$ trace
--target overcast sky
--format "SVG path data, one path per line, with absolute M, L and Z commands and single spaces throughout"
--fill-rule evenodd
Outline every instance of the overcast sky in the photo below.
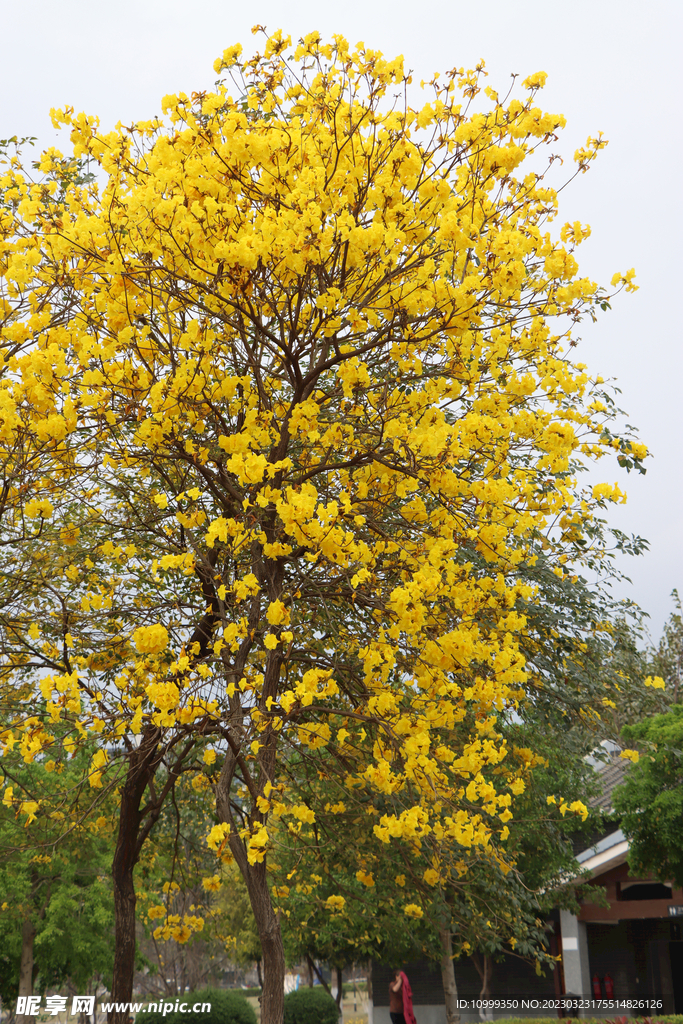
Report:
M 587 136 L 601 130 L 611 142 L 596 164 L 564 193 L 560 221 L 579 219 L 592 225 L 593 235 L 579 250 L 581 271 L 606 284 L 615 271 L 636 267 L 639 292 L 621 296 L 597 326 L 583 326 L 579 357 L 595 372 L 616 380 L 622 391 L 621 404 L 653 454 L 646 477 L 628 477 L 615 466 L 605 466 L 601 476 L 628 491 L 629 502 L 611 515 L 614 526 L 649 538 L 650 553 L 623 566 L 634 582 L 622 590 L 649 612 L 655 637 L 671 610 L 670 591 L 683 585 L 683 542 L 681 534 L 681 392 L 683 377 L 679 297 L 681 266 L 681 75 L 682 3 L 651 0 L 488 0 L 477 3 L 393 0 L 348 0 L 344 3 L 193 0 L 40 0 L 23 4 L 2 3 L 3 57 L 0 66 L 0 137 L 37 135 L 43 145 L 59 144 L 48 117 L 49 107 L 69 105 L 100 116 L 105 127 L 154 116 L 164 93 L 210 88 L 215 78 L 211 64 L 227 45 L 240 41 L 247 51 L 255 44 L 249 30 L 257 21 L 271 29 L 281 27 L 295 38 L 310 31 L 339 32 L 393 56 L 402 53 L 418 81 L 436 71 L 486 60 L 490 85 L 504 93 L 511 74 L 545 70 L 550 78 L 540 100 L 547 111 L 564 113 L 569 121 L 558 149 L 569 158 Z

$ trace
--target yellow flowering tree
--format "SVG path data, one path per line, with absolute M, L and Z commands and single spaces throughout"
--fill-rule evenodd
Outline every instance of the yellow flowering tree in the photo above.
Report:
M 221 77 L 214 92 L 164 97 L 163 116 L 104 134 L 93 116 L 55 110 L 54 123 L 70 129 L 72 153 L 43 153 L 37 179 L 13 159 L 2 176 L 2 291 L 10 349 L 2 382 L 5 458 L 19 440 L 39 465 L 54 465 L 53 508 L 73 508 L 63 543 L 78 540 L 78 515 L 105 531 L 79 604 L 66 609 L 82 627 L 72 649 L 70 677 L 40 684 L 57 718 L 70 717 L 82 733 L 100 730 L 104 747 L 94 773 L 107 774 L 106 735 L 130 738 L 114 874 L 126 862 L 118 914 L 114 999 L 130 999 L 132 870 L 157 808 L 153 782 L 161 751 L 191 751 L 197 735 L 213 736 L 218 821 L 207 840 L 222 858 L 230 851 L 245 877 L 264 953 L 263 1022 L 281 1024 L 284 959 L 266 872 L 271 819 L 305 825 L 317 812 L 289 795 L 278 768 L 287 743 L 312 752 L 371 737 L 369 757 L 344 780 L 400 796 L 398 810 L 380 823 L 380 841 L 434 834 L 502 860 L 518 777 L 493 716 L 524 701 L 535 680 L 526 659 L 527 607 L 538 595 L 528 573 L 542 556 L 558 576 L 570 578 L 578 561 L 604 555 L 595 510 L 624 496 L 615 483 L 584 493 L 577 481 L 577 463 L 614 450 L 625 465 L 640 465 L 646 449 L 612 430 L 613 410 L 601 388 L 571 356 L 572 325 L 607 299 L 579 270 L 573 251 L 590 229 L 576 222 L 552 233 L 558 197 L 540 169 L 565 121 L 536 106 L 543 73 L 525 80 L 519 98 L 479 92 L 483 70 L 454 70 L 428 84 L 429 101 L 415 108 L 403 61 L 311 33 L 296 46 L 276 32 L 253 59 L 232 46 L 215 65 Z M 114 653 L 97 651 L 89 628 L 105 604 Z M 9 487 L 15 521 L 44 495 Z M 41 719 L 32 731 L 35 757 L 52 743 L 49 723 Z M 579 174 L 605 144 L 597 137 L 576 153 Z M 19 609 L 12 628 L 22 644 L 31 626 Z M 612 283 L 632 290 L 632 271 Z M 19 715 L 10 733 L 27 734 Z

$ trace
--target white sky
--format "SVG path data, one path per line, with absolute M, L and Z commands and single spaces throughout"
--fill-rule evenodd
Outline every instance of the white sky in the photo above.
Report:
M 164 93 L 210 88 L 215 78 L 211 64 L 227 45 L 240 41 L 248 52 L 254 44 L 249 30 L 256 21 L 297 37 L 316 28 L 326 35 L 336 31 L 392 56 L 402 53 L 417 80 L 485 58 L 491 86 L 505 92 L 511 72 L 547 71 L 549 81 L 539 100 L 548 111 L 565 113 L 569 122 L 558 149 L 569 159 L 588 135 L 602 130 L 611 143 L 595 165 L 565 192 L 560 221 L 578 219 L 591 224 L 594 234 L 579 250 L 581 271 L 606 285 L 614 272 L 636 266 L 639 292 L 622 296 L 596 326 L 586 325 L 578 354 L 591 370 L 616 379 L 623 393 L 621 403 L 654 455 L 644 479 L 605 465 L 601 476 L 627 490 L 630 502 L 611 513 L 612 524 L 650 539 L 650 553 L 623 566 L 634 582 L 623 590 L 650 613 L 655 637 L 671 609 L 670 590 L 683 586 L 683 546 L 679 510 L 683 493 L 680 470 L 682 369 L 681 329 L 675 303 L 681 267 L 681 58 L 683 5 L 673 0 L 494 0 L 442 3 L 431 0 L 349 0 L 344 4 L 320 4 L 308 0 L 235 2 L 162 0 L 42 0 L 21 4 L 2 3 L 3 57 L 0 67 L 0 137 L 37 135 L 42 145 L 59 144 L 48 118 L 49 107 L 69 105 L 100 115 L 104 127 L 154 116 Z

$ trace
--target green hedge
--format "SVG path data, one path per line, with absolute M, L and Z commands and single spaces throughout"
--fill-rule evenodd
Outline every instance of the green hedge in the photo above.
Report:
M 305 987 L 286 994 L 284 1001 L 284 1024 L 337 1024 L 339 1012 L 336 1002 L 323 988 L 316 987 L 312 988 Z
M 144 1010 L 136 1015 L 136 1024 L 256 1024 L 257 1018 L 254 1010 L 242 993 L 236 990 L 227 990 L 207 989 L 202 991 L 184 994 L 179 1000 L 191 1006 L 198 1003 L 211 1003 L 211 1011 L 202 1013 L 182 1012 L 163 1014 L 163 1002 L 175 1004 L 175 999 L 160 999 L 157 1004 L 162 1006 L 161 1010 Z
M 355 991 L 359 993 L 367 991 L 367 981 L 363 979 L 356 982 L 355 985 L 351 982 L 344 982 L 342 986 L 344 995 L 351 994 Z

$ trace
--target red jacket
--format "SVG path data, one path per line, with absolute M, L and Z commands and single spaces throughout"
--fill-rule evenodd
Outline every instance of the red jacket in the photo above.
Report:
M 402 985 L 401 990 L 403 997 L 403 1014 L 407 1024 L 417 1024 L 413 1009 L 412 992 L 409 981 L 405 973 L 401 972 Z

